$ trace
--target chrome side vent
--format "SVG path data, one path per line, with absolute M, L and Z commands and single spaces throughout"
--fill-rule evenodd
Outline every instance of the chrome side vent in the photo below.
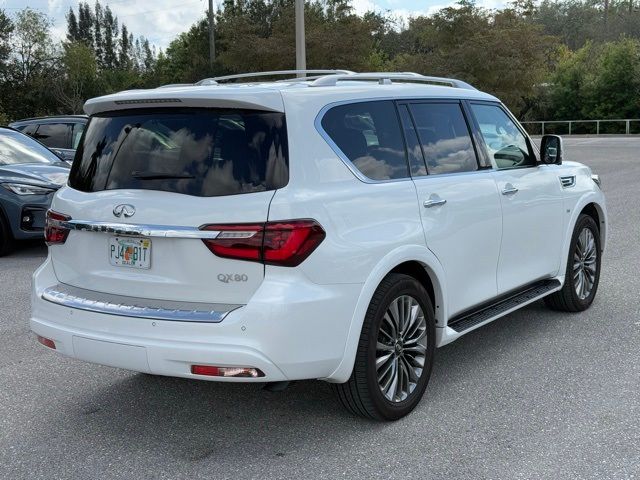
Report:
M 559 177 L 563 188 L 570 188 L 575 186 L 576 182 L 576 177 L 575 175 L 571 175 L 569 176 L 561 176 Z

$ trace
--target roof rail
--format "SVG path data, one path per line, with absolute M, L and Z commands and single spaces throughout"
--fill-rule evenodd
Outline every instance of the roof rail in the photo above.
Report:
M 325 86 L 335 86 L 340 81 L 376 81 L 382 85 L 387 85 L 391 84 L 395 81 L 425 83 L 448 86 L 458 88 L 476 90 L 476 88 L 465 82 L 455 79 L 442 77 L 426 76 L 412 72 L 374 72 L 370 73 L 362 73 L 340 74 L 329 75 L 321 77 L 313 81 L 310 86 L 314 87 Z
M 331 70 L 324 69 L 320 70 L 285 70 L 275 71 L 255 72 L 229 75 L 203 79 L 196 83 L 195 85 L 214 85 L 224 81 L 250 78 L 271 76 L 292 75 L 304 75 L 304 79 L 308 74 L 315 75 L 329 76 L 338 74 L 345 75 L 355 74 L 356 73 L 348 70 Z
M 174 83 L 172 84 L 167 84 L 156 87 L 156 89 L 170 88 L 179 87 L 193 86 L 195 84 L 191 83 Z

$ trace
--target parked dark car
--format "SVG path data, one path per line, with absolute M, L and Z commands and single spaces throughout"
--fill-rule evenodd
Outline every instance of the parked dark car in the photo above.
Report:
M 51 149 L 62 158 L 68 162 L 72 162 L 75 155 L 75 151 L 88 120 L 88 117 L 84 115 L 69 115 L 67 116 L 54 116 L 24 119 L 11 123 L 9 126 L 35 138 Z
M 16 240 L 43 238 L 46 212 L 50 205 L 54 192 L 67 182 L 69 171 L 69 165 L 36 140 L 16 130 L 10 128 L 0 127 L 0 257 L 10 252 Z

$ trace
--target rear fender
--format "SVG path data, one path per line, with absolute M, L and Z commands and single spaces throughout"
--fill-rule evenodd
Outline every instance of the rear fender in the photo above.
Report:
M 397 266 L 407 261 L 416 261 L 422 264 L 427 272 L 433 284 L 435 301 L 434 308 L 437 328 L 444 327 L 447 316 L 446 306 L 447 302 L 444 286 L 444 271 L 440 263 L 434 254 L 424 246 L 408 245 L 397 248 L 385 256 L 374 268 L 362 288 L 350 325 L 343 357 L 341 362 L 333 373 L 324 379 L 332 383 L 344 383 L 349 379 L 354 365 L 356 353 L 366 312 L 373 296 L 381 281 Z

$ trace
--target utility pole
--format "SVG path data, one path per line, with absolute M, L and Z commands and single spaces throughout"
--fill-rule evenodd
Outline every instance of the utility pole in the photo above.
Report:
M 304 15 L 304 0 L 295 0 L 295 24 L 296 52 L 296 70 L 306 70 L 305 34 Z M 297 77 L 304 77 L 304 74 L 298 74 Z
M 212 69 L 215 61 L 215 50 L 214 27 L 214 19 L 213 0 L 209 0 L 208 18 L 209 20 L 209 58 L 210 66 Z

